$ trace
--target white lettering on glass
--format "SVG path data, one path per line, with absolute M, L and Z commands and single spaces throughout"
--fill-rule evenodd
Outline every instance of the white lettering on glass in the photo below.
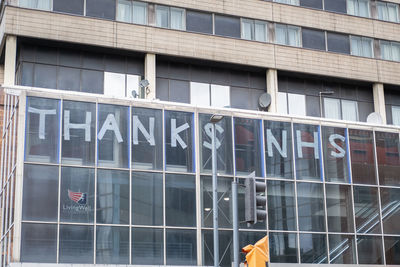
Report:
M 143 134 L 147 141 L 151 146 L 155 146 L 154 130 L 155 118 L 150 116 L 149 121 L 149 130 L 148 132 L 142 123 L 139 119 L 138 116 L 134 115 L 132 124 L 133 126 L 133 143 L 134 145 L 138 145 L 139 141 L 138 140 L 138 135 L 139 129 L 142 134 Z
M 29 107 L 28 110 L 28 112 L 32 113 L 39 114 L 39 139 L 45 139 L 45 119 L 46 115 L 56 115 L 56 111 L 55 109 L 47 110 L 38 109 L 33 107 Z
M 273 157 L 273 151 L 272 146 L 273 144 L 278 151 L 281 156 L 285 158 L 287 157 L 287 132 L 286 130 L 282 130 L 282 148 L 276 139 L 273 135 L 271 130 L 269 129 L 267 129 L 267 143 L 268 155 L 269 157 Z
M 314 150 L 314 155 L 315 159 L 319 159 L 318 134 L 318 132 L 314 132 L 314 141 L 312 142 L 308 142 L 302 141 L 301 135 L 301 131 L 299 130 L 296 131 L 297 141 L 298 158 L 303 158 L 303 154 L 302 149 L 304 147 L 313 148 Z
M 124 142 L 116 120 L 114 114 L 108 114 L 106 119 L 101 129 L 98 134 L 98 139 L 101 140 L 102 140 L 107 130 L 108 131 L 109 130 L 114 131 L 114 133 L 117 139 L 118 143 Z
M 340 146 L 336 143 L 335 142 L 336 139 L 338 139 L 342 141 L 343 142 L 345 141 L 345 137 L 341 135 L 337 134 L 332 134 L 331 136 L 330 134 L 329 140 L 330 144 L 338 151 L 339 151 L 339 153 L 333 150 L 332 152 L 331 150 L 331 156 L 335 157 L 336 158 L 343 158 L 345 155 L 345 150 Z
M 85 132 L 85 141 L 90 143 L 91 139 L 90 135 L 91 133 L 91 112 L 87 111 L 86 114 L 85 123 L 80 124 L 76 123 L 71 123 L 70 120 L 70 110 L 65 110 L 64 115 L 64 140 L 70 140 L 70 129 L 83 129 Z
M 176 128 L 176 119 L 171 119 L 171 147 L 176 147 L 178 142 L 182 148 L 182 149 L 186 149 L 187 145 L 186 144 L 179 135 L 179 133 L 189 128 L 189 124 L 187 123 L 184 124 Z
M 205 132 L 208 137 L 212 140 L 213 136 L 212 129 L 212 123 L 207 123 L 204 127 Z M 216 124 L 215 127 L 216 131 L 223 135 L 224 131 L 224 130 L 220 125 Z M 204 141 L 203 144 L 203 146 L 211 150 L 212 148 L 212 144 L 206 141 Z M 220 139 L 216 138 L 216 149 L 218 149 L 221 145 Z

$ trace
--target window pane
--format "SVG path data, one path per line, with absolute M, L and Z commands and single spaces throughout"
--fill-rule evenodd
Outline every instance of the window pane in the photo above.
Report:
M 306 116 L 306 110 L 305 95 L 295 94 L 290 94 L 289 92 L 288 97 L 288 102 L 289 114 L 293 115 Z
M 83 15 L 84 4 L 84 0 L 71 0 L 67 1 L 63 0 L 53 0 L 53 11 L 56 11 L 68 13 L 80 15 Z
M 188 31 L 204 33 L 212 34 L 213 33 L 213 29 L 212 14 L 210 13 L 206 13 L 188 10 L 186 12 L 186 30 Z
M 60 112 L 59 108 L 60 104 L 60 100 L 55 100 L 40 98 L 28 97 L 27 100 L 27 115 L 25 141 L 25 160 L 29 161 L 49 163 L 59 163 L 59 137 L 60 131 L 59 126 Z
M 233 235 L 232 231 L 225 231 L 219 230 L 219 248 L 220 262 L 219 266 L 223 267 L 224 266 L 232 266 L 233 256 L 232 250 L 233 244 L 232 246 Z M 213 234 L 213 230 L 202 230 L 203 238 L 203 242 L 204 258 L 203 262 L 205 266 L 213 266 L 214 259 L 213 254 L 214 249 Z
M 342 118 L 343 120 L 354 121 L 359 121 L 358 106 L 357 102 L 356 101 L 342 100 L 341 99 L 342 109 Z
M 46 10 L 50 10 L 51 4 L 50 5 L 50 0 L 20 0 L 19 2 L 19 6 L 23 7 L 39 9 Z
M 400 186 L 400 181 L 399 177 L 400 169 L 399 136 L 397 133 L 393 133 L 375 132 L 378 166 L 380 185 L 391 185 Z
M 320 127 L 318 126 L 312 125 L 294 124 L 295 144 L 296 168 L 297 180 L 321 180 L 321 172 L 320 149 L 320 140 L 319 135 Z
M 129 108 L 127 107 L 102 104 L 98 104 L 98 136 L 97 134 L 98 141 L 98 166 L 111 167 L 116 167 L 125 168 L 129 167 L 129 130 Z
M 192 105 L 201 106 L 210 106 L 210 85 L 206 83 L 204 83 L 190 82 L 190 98 L 191 98 L 190 102 Z
M 102 94 L 104 93 L 104 74 L 102 71 L 98 71 L 86 70 L 84 69 L 81 71 L 82 77 L 81 91 L 89 93 Z
M 382 214 L 383 228 L 384 234 L 400 234 L 400 227 L 399 223 L 400 217 L 400 188 L 381 188 L 381 196 Z
M 129 172 L 125 171 L 107 170 L 99 169 L 97 175 L 97 215 L 96 217 L 97 223 L 112 224 L 129 224 Z
M 216 107 L 222 108 L 225 107 L 229 107 L 230 105 L 230 87 L 228 86 L 226 86 L 211 84 L 211 106 Z
M 215 34 L 218 35 L 231 37 L 240 38 L 240 19 L 236 17 L 232 17 L 219 15 L 214 15 L 214 20 Z
M 60 213 L 60 220 L 63 222 L 78 222 L 89 223 L 93 222 L 94 216 L 94 169 L 80 168 L 62 167 L 61 172 Z
M 332 185 L 326 184 L 326 199 L 328 222 L 328 228 L 329 232 L 354 233 L 353 214 L 351 190 L 350 186 L 342 185 Z
M 322 184 L 310 183 L 297 183 L 298 204 L 299 228 L 302 231 L 308 231 L 325 232 L 325 212 L 323 194 L 323 189 Z
M 282 114 L 288 114 L 287 101 L 287 93 L 278 92 L 277 96 L 278 102 L 277 113 Z
M 291 124 L 288 122 L 282 122 L 264 121 L 265 141 L 265 155 L 266 161 L 267 177 L 277 177 L 282 178 L 293 179 L 293 167 L 292 144 L 292 137 Z
M 257 232 L 251 231 L 253 232 L 247 231 L 239 231 L 239 247 L 242 248 L 248 245 L 249 244 L 254 244 L 258 241 L 266 236 L 268 234 L 265 232 Z M 240 262 L 244 262 L 245 261 L 245 257 L 244 253 L 240 253 Z M 229 262 L 229 266 L 231 266 L 231 262 L 233 262 L 233 251 L 232 251 L 231 261 Z
M 132 22 L 132 1 L 120 0 L 118 0 L 117 9 L 117 18 L 115 18 L 119 21 L 130 22 Z
M 171 14 L 170 13 L 171 19 L 171 29 L 184 30 L 185 30 L 184 11 L 183 9 L 173 8 L 171 6 L 170 10 Z
M 349 129 L 351 159 L 352 179 L 354 183 L 369 184 L 376 184 L 375 169 L 374 155 L 373 146 L 373 135 L 372 131 Z
M 399 5 L 395 4 L 391 4 L 387 3 L 388 11 L 388 20 L 392 22 L 399 22 L 399 14 L 398 9 Z
M 287 26 L 288 36 L 288 41 L 287 45 L 299 47 L 300 45 L 300 28 L 298 27 L 291 26 Z
M 186 175 L 166 174 L 165 187 L 165 199 L 166 221 L 166 225 L 171 226 L 185 226 L 190 227 L 196 225 L 196 208 L 195 177 L 191 175 Z
M 275 27 L 275 31 L 276 37 L 275 35 L 276 41 L 276 43 L 279 44 L 283 45 L 287 44 L 287 27 L 286 25 L 276 24 Z
M 329 235 L 330 260 L 330 263 L 335 264 L 355 264 L 356 262 L 356 257 L 354 236 L 348 235 Z
M 356 227 L 357 233 L 374 233 L 379 234 L 381 233 L 380 224 L 380 219 L 378 201 L 378 195 L 377 188 L 369 187 L 354 186 L 354 205 L 355 211 Z
M 380 41 L 381 54 L 381 58 L 387 60 L 393 60 L 391 51 L 392 49 L 391 43 L 390 42 Z
M 165 111 L 165 121 L 166 129 L 165 127 L 166 153 L 166 170 L 172 171 L 176 171 L 193 172 L 195 163 L 194 164 L 193 147 L 192 148 L 193 140 L 193 119 L 194 115 L 191 113 L 171 111 Z
M 60 225 L 60 240 L 59 263 L 93 263 L 93 247 L 94 249 L 93 240 L 93 226 L 62 225 Z
M 162 265 L 163 263 L 164 254 L 163 229 L 139 228 L 132 228 L 132 264 L 137 264 L 150 265 L 148 264 L 157 265 Z
M 254 39 L 257 41 L 266 42 L 267 40 L 267 24 L 263 22 L 258 22 L 256 21 L 254 25 Z
M 400 237 L 385 237 L 385 248 L 386 264 L 391 265 L 399 265 L 400 263 Z
M 62 90 L 79 91 L 80 91 L 80 70 L 75 68 L 59 67 L 58 70 L 58 77 L 57 88 Z
M 169 8 L 165 6 L 158 6 L 157 4 L 156 9 L 156 23 L 157 27 L 169 28 Z
M 383 264 L 382 239 L 379 235 L 379 237 L 371 236 L 358 236 L 357 239 L 358 239 L 357 243 L 358 249 L 358 256 L 359 264 Z
M 301 263 L 316 263 L 320 264 L 323 263 L 327 263 L 327 250 L 326 235 L 322 234 L 300 234 L 300 251 Z
M 132 109 L 133 118 L 132 125 L 132 162 L 133 168 L 142 169 L 148 169 L 161 170 L 162 168 L 163 147 L 162 126 L 162 110 L 142 108 L 135 108 Z
M 295 231 L 297 229 L 296 224 L 295 204 L 294 185 L 292 182 L 272 181 L 267 182 L 268 197 L 267 201 L 268 205 L 268 210 L 269 230 L 291 230 Z
M 96 264 L 129 264 L 129 227 L 119 227 L 101 226 L 97 226 L 96 231 Z
M 23 205 L 22 220 L 40 221 L 57 221 L 58 215 L 58 174 L 58 166 L 52 166 L 30 165 L 26 164 L 24 170 Z M 46 204 L 45 208 L 42 206 Z
M 322 131 L 323 149 L 322 149 L 324 156 L 324 169 L 325 177 L 326 181 L 333 182 L 350 182 L 349 176 L 349 172 L 348 168 L 350 163 L 348 159 L 347 142 L 347 134 L 346 129 L 341 128 L 327 127 L 323 126 Z
M 349 37 L 348 35 L 340 34 L 329 32 L 327 32 L 328 51 L 342 53 L 346 54 L 350 54 L 350 44 Z
M 242 37 L 243 39 L 252 40 L 254 39 L 254 34 L 253 36 L 254 30 L 254 22 L 255 21 L 251 20 L 242 19 Z
M 116 9 L 116 5 L 115 0 L 86 0 L 86 16 L 102 18 L 106 19 L 115 20 Z
M 369 6 L 369 0 L 357 0 L 358 2 L 358 13 L 356 15 L 364 17 L 370 17 Z
M 261 122 L 260 120 L 241 118 L 234 118 L 235 157 L 236 163 L 236 173 L 239 175 L 247 175 L 255 171 L 256 176 L 259 177 L 263 176 L 261 169 L 261 163 L 260 130 Z
M 19 72 L 20 80 L 18 81 L 17 82 L 18 85 L 29 86 L 33 86 L 33 79 L 34 65 L 33 63 L 21 62 L 20 63 L 20 68 Z
M 62 163 L 82 165 L 94 165 L 95 157 L 95 123 L 96 113 L 95 115 L 96 105 L 93 103 L 67 101 L 63 101 L 63 128 L 62 155 Z
M 163 225 L 163 180 L 162 175 L 163 174 L 158 173 L 132 172 L 132 225 Z
M 22 223 L 21 244 L 21 262 L 52 263 L 56 263 L 57 247 L 57 225 L 47 224 L 38 224 Z
M 339 99 L 325 98 L 324 99 L 324 116 L 325 118 L 341 120 L 341 114 L 340 101 Z
M 108 72 L 104 72 L 104 94 L 108 96 L 122 97 L 126 97 L 126 88 L 125 83 L 126 85 L 126 79 L 125 74 L 114 73 Z
M 34 69 L 34 86 L 37 87 L 55 89 L 57 88 L 57 68 L 54 66 L 47 65 L 41 64 L 35 64 Z
M 322 50 L 326 51 L 325 42 L 325 32 L 323 31 L 309 29 L 303 28 L 302 31 L 302 43 L 304 48 L 308 48 Z M 322 5 L 321 8 L 322 10 Z
M 297 234 L 281 233 L 269 233 L 270 253 L 270 262 L 275 263 L 298 263 L 297 254 L 298 247 L 297 244 Z
M 166 265 L 197 265 L 197 257 L 196 234 L 196 230 L 186 230 L 166 229 Z
M 141 24 L 146 25 L 147 23 L 147 3 L 138 2 L 134 1 L 133 4 L 133 23 Z
M 393 125 L 400 126 L 400 106 L 392 106 L 392 119 Z
M 341 13 L 346 13 L 346 0 L 324 0 L 324 9 L 328 11 L 331 11 Z
M 300 0 L 300 6 L 311 7 L 311 8 L 322 9 L 322 0 Z
M 167 100 L 174 102 L 186 103 L 190 103 L 190 83 L 189 81 L 185 81 L 169 79 L 169 99 Z

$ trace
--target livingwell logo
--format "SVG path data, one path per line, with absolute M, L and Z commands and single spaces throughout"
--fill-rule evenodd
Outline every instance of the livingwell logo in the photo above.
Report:
M 72 214 L 84 214 L 90 211 L 91 207 L 87 204 L 87 193 L 77 192 L 72 191 L 68 189 L 68 196 L 70 200 L 74 202 L 74 204 L 70 205 L 65 205 L 65 203 L 62 207 L 64 211 L 69 213 Z
M 74 202 L 81 205 L 86 205 L 87 201 L 87 193 L 78 192 L 74 192 L 68 189 L 68 197 Z

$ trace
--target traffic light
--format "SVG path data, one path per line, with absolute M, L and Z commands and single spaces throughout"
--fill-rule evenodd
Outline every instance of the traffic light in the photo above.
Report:
M 266 184 L 262 182 L 257 182 L 254 177 L 256 176 L 254 171 L 245 181 L 245 221 L 250 224 L 255 224 L 260 221 L 265 221 L 267 213 L 266 210 L 266 198 L 265 196 Z

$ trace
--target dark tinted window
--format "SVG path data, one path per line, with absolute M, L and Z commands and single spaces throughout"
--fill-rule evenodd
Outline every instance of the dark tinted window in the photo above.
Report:
M 231 17 L 225 16 L 215 15 L 215 34 L 224 36 L 240 38 L 240 19 L 238 18 Z
M 204 33 L 212 34 L 212 14 L 205 13 L 201 12 L 191 11 L 187 10 L 189 11 L 186 11 L 186 27 L 187 31 L 199 32 Z
M 169 87 L 169 101 L 185 103 L 190 103 L 190 99 L 189 92 L 190 92 L 189 87 L 189 82 L 183 81 L 174 80 L 170 80 Z
M 34 87 L 51 88 L 53 89 L 57 87 L 56 86 L 57 80 L 56 81 L 57 75 L 57 70 L 55 66 L 52 66 L 40 64 L 36 64 L 34 70 Z
M 324 0 L 324 6 L 325 10 L 330 11 L 342 13 L 346 13 L 347 12 L 346 7 L 346 0 Z
M 82 0 L 71 0 L 67 1 L 63 0 L 53 0 L 53 10 L 56 11 L 74 14 L 83 15 L 84 3 L 84 1 Z
M 58 68 L 58 89 L 76 91 L 80 91 L 80 71 L 79 69 L 63 67 Z
M 116 5 L 115 0 L 86 0 L 86 14 L 87 16 L 96 17 L 114 20 L 115 18 L 116 9 Z
M 322 0 L 300 0 L 300 6 L 310 7 L 313 8 L 322 9 Z
M 21 246 L 21 262 L 29 262 L 54 263 L 56 262 L 57 234 L 57 225 L 49 224 L 36 224 L 22 223 Z
M 100 71 L 84 70 L 82 70 L 82 78 L 81 91 L 84 92 L 100 94 L 104 94 L 103 93 L 104 85 L 103 87 L 104 79 L 104 73 Z
M 328 32 L 327 34 L 328 50 L 328 51 L 341 53 L 350 54 L 350 46 L 349 37 L 348 35 L 333 33 Z
M 325 32 L 323 31 L 307 29 L 303 28 L 302 31 L 302 37 L 303 47 L 305 48 L 309 48 L 321 50 L 325 50 L 326 49 L 325 44 Z

